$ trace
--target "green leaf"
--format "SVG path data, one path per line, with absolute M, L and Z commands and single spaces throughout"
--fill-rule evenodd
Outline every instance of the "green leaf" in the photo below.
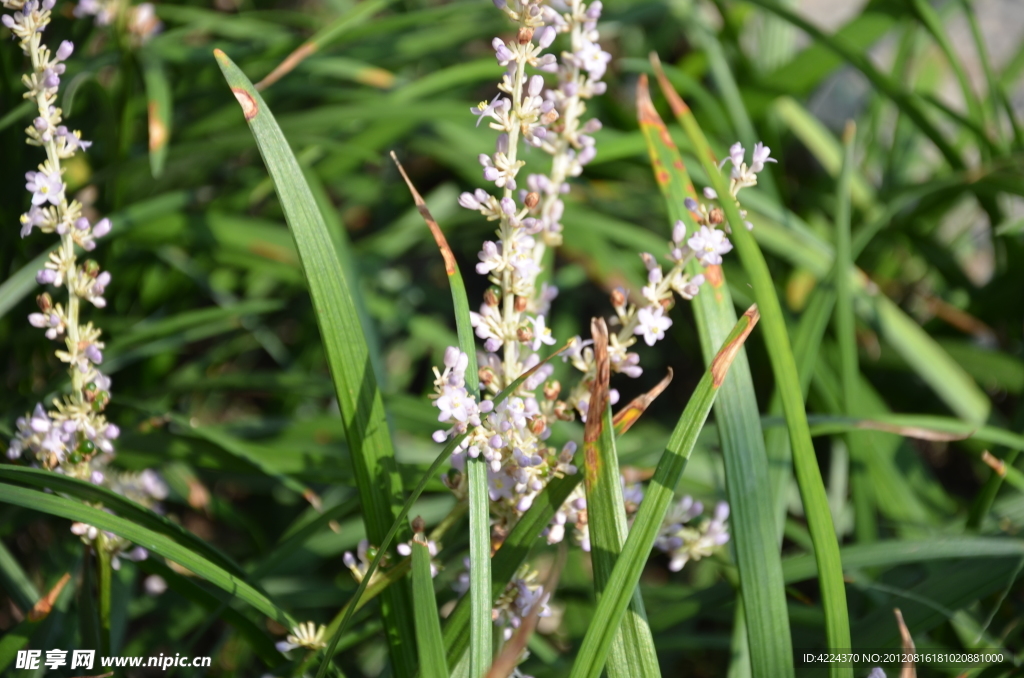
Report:
M 101 530 L 106 530 L 173 561 L 251 606 L 263 614 L 290 628 L 294 625 L 294 620 L 284 611 L 279 608 L 265 595 L 250 585 L 245 580 L 169 537 L 139 525 L 132 521 L 97 508 L 55 495 L 0 482 L 2 502 L 23 507 L 91 525 Z
M 100 504 L 113 511 L 122 518 L 130 520 L 140 527 L 165 536 L 235 576 L 245 578 L 245 571 L 228 556 L 176 523 L 106 488 L 62 474 L 58 474 L 42 469 L 6 465 L 0 465 L 0 479 L 66 494 L 86 502 Z
M 436 475 L 442 466 L 466 436 L 462 434 L 449 441 L 422 477 L 420 481 L 410 494 L 384 539 L 380 543 L 377 554 L 369 566 L 363 578 L 349 602 L 344 609 L 325 655 L 327 659 L 322 663 L 320 671 L 324 672 L 333 654 L 338 641 L 355 611 L 359 608 L 364 592 L 368 590 L 368 585 L 391 544 L 392 540 L 403 525 L 406 517 L 426 486 Z M 571 343 L 553 352 L 532 368 L 522 374 L 494 397 L 495 407 L 516 390 L 519 386 L 542 366 L 567 349 Z M 394 574 L 397 568 L 392 568 L 388 574 Z
M 745 350 L 740 350 L 716 400 L 715 417 L 719 428 L 726 471 L 726 486 L 731 512 L 731 530 L 739 571 L 751 665 L 755 675 L 791 676 L 793 672 L 791 644 L 775 522 L 768 460 L 751 373 Z M 641 80 L 637 95 L 640 126 L 645 135 L 656 179 L 666 201 L 670 221 L 683 220 L 691 234 L 696 227 L 684 205 L 685 199 L 696 195 L 681 157 L 651 101 L 645 78 Z M 708 366 L 737 320 L 732 298 L 721 267 L 706 269 L 707 285 L 692 301 L 705 362 Z M 666 80 L 659 78 L 664 92 L 679 115 L 690 114 Z M 699 265 L 694 261 L 690 273 L 700 273 Z
M 147 101 L 148 129 L 148 145 L 151 170 L 153 178 L 159 178 L 162 174 L 166 161 L 168 145 L 172 129 L 172 103 L 170 86 L 161 60 L 153 50 L 145 50 L 140 53 L 140 58 Z
M 703 133 L 692 116 L 681 116 L 680 121 L 690 139 L 714 189 L 723 198 L 720 202 L 732 232 L 732 239 L 744 268 L 751 279 L 759 309 L 764 319 L 764 334 L 770 360 L 782 401 L 789 430 L 795 472 L 819 568 L 819 576 L 826 622 L 825 627 L 829 648 L 837 650 L 851 647 L 848 612 L 837 539 L 824 487 L 810 435 L 799 376 L 781 308 L 772 278 L 763 255 L 754 238 L 747 230 L 735 201 L 730 199 L 729 186 L 715 163 L 713 153 Z M 830 665 L 830 675 L 836 677 L 853 676 L 850 667 Z
M 591 323 L 596 374 L 590 389 L 590 408 L 584 434 L 584 475 L 595 592 L 598 600 L 607 594 L 608 581 L 625 543 L 629 529 L 622 492 L 621 477 L 615 442 L 614 428 L 608 396 L 610 372 L 608 349 L 608 329 L 603 319 L 594 319 Z M 607 673 L 610 678 L 627 678 L 631 676 L 656 677 L 660 675 L 653 639 L 639 589 L 635 587 L 626 616 L 613 641 L 608 660 Z
M 426 544 L 414 538 L 412 545 L 412 578 L 416 633 L 420 667 L 420 677 L 425 678 L 448 678 L 449 674 L 444 649 L 431 572 L 431 555 Z
M 530 508 L 516 523 L 492 559 L 492 578 L 491 601 L 496 601 L 525 560 L 541 531 L 549 525 L 551 520 L 582 479 L 582 473 L 552 480 L 535 499 Z M 444 628 L 445 646 L 448 654 L 449 666 L 458 664 L 469 644 L 470 606 L 467 598 L 463 597 L 446 621 Z
M 261 91 L 274 83 L 292 70 L 305 59 L 336 40 L 350 30 L 364 23 L 380 10 L 389 5 L 392 0 L 366 0 L 356 4 L 349 11 L 334 19 L 296 49 L 269 74 L 258 83 L 257 89 Z
M 597 678 L 601 673 L 614 640 L 664 519 L 674 498 L 675 490 L 700 431 L 710 411 L 713 401 L 739 351 L 757 320 L 757 310 L 751 307 L 741 318 L 695 389 L 668 442 L 615 566 L 594 612 L 570 674 L 572 678 Z
M 397 522 L 403 492 L 382 399 L 372 367 L 367 344 L 348 282 L 336 256 L 332 239 L 292 152 L 265 102 L 242 72 L 224 53 L 217 50 L 215 54 L 226 79 L 241 107 L 274 182 L 286 219 L 294 237 L 310 292 L 325 352 L 334 382 L 364 513 L 368 539 L 375 544 L 382 544 L 391 526 Z M 382 595 L 382 607 L 394 671 L 402 678 L 415 674 L 414 640 L 411 602 L 406 587 L 389 587 Z M 399 528 L 405 534 L 408 530 L 403 523 Z M 327 667 L 321 666 L 320 678 Z
M 490 507 L 486 460 L 482 456 L 466 460 L 468 491 L 470 542 L 470 602 L 472 608 L 470 631 L 470 676 L 475 678 L 484 674 L 492 663 L 492 645 L 491 562 Z M 429 228 L 442 255 L 451 291 L 460 349 L 469 357 L 465 375 L 467 390 L 479 400 L 480 394 L 474 330 L 471 323 L 470 308 L 464 282 L 454 255 L 440 227 L 393 151 L 391 155 L 414 199 L 417 209 Z

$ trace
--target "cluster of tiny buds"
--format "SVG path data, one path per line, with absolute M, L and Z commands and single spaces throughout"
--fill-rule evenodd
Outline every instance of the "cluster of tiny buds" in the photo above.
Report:
M 550 593 L 544 589 L 537 571 L 524 563 L 496 601 L 492 609 L 492 619 L 501 634 L 504 641 L 509 639 L 535 607 L 538 617 L 550 617 L 552 612 L 548 604 Z M 451 586 L 460 596 L 469 591 L 471 563 L 469 558 L 464 558 L 465 569 Z
M 670 556 L 669 569 L 674 572 L 680 571 L 688 561 L 696 561 L 714 554 L 722 548 L 729 540 L 727 521 L 729 516 L 729 505 L 725 502 L 718 502 L 711 517 L 694 526 L 692 522 L 703 514 L 704 508 L 702 503 L 687 495 L 683 497 L 666 516 L 655 543 L 656 548 Z
M 46 157 L 36 170 L 25 173 L 25 187 L 31 197 L 29 210 L 21 216 L 21 238 L 29 237 L 35 229 L 60 236 L 60 246 L 51 252 L 43 268 L 36 273 L 38 284 L 66 290 L 66 303 L 55 302 L 48 291 L 36 296 L 38 311 L 29 315 L 28 322 L 60 345 L 54 354 L 69 367 L 71 393 L 53 401 L 50 411 L 38 403 L 32 412 L 16 420 L 16 430 L 7 450 L 7 457 L 103 486 L 146 506 L 154 506 L 168 495 L 166 485 L 152 469 L 137 473 L 120 473 L 109 466 L 120 429 L 102 414 L 110 400 L 111 380 L 99 371 L 105 346 L 99 328 L 80 320 L 81 301 L 99 308 L 106 307 L 105 293 L 112 276 L 91 259 L 79 263 L 75 250 L 93 251 L 97 240 L 111 233 L 111 221 L 87 217 L 80 201 L 68 198 L 62 163 L 92 145 L 63 124 L 62 111 L 56 104 L 62 77 L 75 48 L 71 41 L 64 41 L 53 51 L 41 42 L 56 0 L 0 0 L 0 6 L 13 13 L 0 15 L 0 23 L 10 30 L 31 63 L 31 71 L 23 77 L 26 98 L 36 103 L 37 114 L 25 131 L 28 145 L 44 149 Z M 121 566 L 119 556 L 135 561 L 146 557 L 146 551 L 119 537 L 83 523 L 73 523 L 72 532 L 110 558 L 114 568 Z M 85 1 L 77 8 L 88 13 Z

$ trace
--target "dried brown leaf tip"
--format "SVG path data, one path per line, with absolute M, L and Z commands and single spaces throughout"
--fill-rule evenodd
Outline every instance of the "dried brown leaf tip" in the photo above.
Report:
M 759 313 L 756 305 L 752 305 L 742 316 L 747 319 L 747 324 L 739 335 L 720 350 L 712 362 L 710 370 L 715 388 L 720 387 L 724 380 L 732 363 L 759 319 Z
M 424 200 L 411 181 L 393 150 L 390 154 L 409 190 L 422 217 L 427 224 L 443 257 L 447 275 L 452 276 L 457 272 L 457 264 L 453 253 L 438 223 L 432 216 Z
M 674 115 L 678 116 L 688 112 L 689 109 L 687 105 L 677 93 L 665 74 L 659 58 L 657 54 L 653 52 L 650 55 L 650 61 L 657 79 L 664 95 L 668 101 Z
M 601 435 L 603 423 L 603 415 L 607 407 L 610 377 L 610 364 L 608 350 L 608 332 L 606 322 L 601 318 L 593 318 L 591 324 L 595 368 L 596 372 L 590 387 L 590 396 L 587 419 L 584 431 L 585 480 L 589 487 L 598 479 L 601 460 L 598 451 L 598 441 Z
M 672 381 L 674 374 L 672 369 L 668 367 L 668 373 L 656 386 L 646 393 L 635 398 L 618 412 L 613 418 L 616 434 L 621 435 L 630 429 L 651 404 L 665 389 Z
M 37 602 L 29 612 L 27 616 L 28 620 L 32 622 L 37 622 L 46 618 L 52 610 L 59 595 L 70 579 L 70 573 L 65 573 L 49 592 Z

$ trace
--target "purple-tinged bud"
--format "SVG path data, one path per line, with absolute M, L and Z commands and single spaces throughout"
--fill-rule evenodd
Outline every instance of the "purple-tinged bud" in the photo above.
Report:
M 578 87 L 576 81 L 568 81 L 563 83 L 561 88 L 563 93 L 566 97 L 571 97 L 575 96 L 578 92 Z
M 53 284 L 57 278 L 57 272 L 51 269 L 42 269 L 36 273 L 36 280 L 39 285 L 46 285 Z
M 603 126 L 600 120 L 596 118 L 592 118 L 587 120 L 581 128 L 581 131 L 585 133 L 593 133 L 601 130 Z
M 507 6 L 505 0 L 492 0 L 496 8 L 500 10 L 505 10 Z
M 467 209 L 476 210 L 480 209 L 481 205 L 480 203 L 472 193 L 467 192 L 463 192 L 460 196 L 458 201 L 461 206 Z
M 80 231 L 84 231 L 88 229 L 90 225 L 88 219 L 84 217 L 81 217 L 74 222 L 74 228 Z
M 105 476 L 101 471 L 93 471 L 90 476 L 91 483 L 98 485 L 102 484 Z
M 538 70 L 554 73 L 558 70 L 557 58 L 552 54 L 546 54 L 537 60 L 537 65 Z
M 36 117 L 33 122 L 33 125 L 37 131 L 42 132 L 48 130 L 49 124 L 44 118 L 40 117 Z
M 507 156 L 509 150 L 508 145 L 508 133 L 502 133 L 497 137 L 496 142 L 496 152 L 506 154 Z
M 103 218 L 93 226 L 92 235 L 97 238 L 103 237 L 111 231 L 112 225 L 109 219 Z
M 461 355 L 461 352 L 458 347 L 450 346 L 446 348 L 443 360 L 444 365 L 449 368 L 455 368 Z
M 491 182 L 497 181 L 500 175 L 499 171 L 493 167 L 486 167 L 483 172 L 484 179 Z
M 487 352 L 491 353 L 495 353 L 501 348 L 502 344 L 500 340 L 496 338 L 492 337 L 485 341 L 484 347 Z
M 584 148 L 579 154 L 578 158 L 577 158 L 580 165 L 586 165 L 596 157 L 596 146 L 590 145 Z
M 497 449 L 501 449 L 504 445 L 504 443 L 500 436 L 494 435 L 489 439 L 488 443 L 492 448 Z
M 447 439 L 447 435 L 446 431 L 442 430 L 436 430 L 432 435 L 432 439 L 437 443 L 443 443 Z M 348 552 L 344 555 L 351 557 L 351 556 Z
M 47 11 L 52 10 L 56 3 L 56 0 L 43 0 L 41 6 L 42 10 Z
M 703 191 L 703 195 L 704 195 L 706 199 L 712 200 L 717 199 L 718 196 L 716 191 L 710 187 L 704 187 Z
M 673 242 L 678 243 L 682 242 L 686 235 L 686 228 L 685 224 L 681 219 L 675 222 L 673 227 L 672 238 Z
M 43 87 L 49 89 L 55 89 L 59 87 L 60 79 L 57 73 L 52 69 L 45 69 L 42 80 Z
M 55 56 L 58 61 L 65 61 L 72 55 L 74 48 L 74 44 L 70 41 L 66 40 L 62 41 L 56 52 Z
M 102 352 L 93 344 L 89 344 L 84 351 L 84 356 L 94 364 L 101 364 L 103 359 Z
M 515 214 L 516 210 L 516 206 L 514 201 L 509 197 L 503 197 L 500 202 L 502 210 L 506 215 L 511 216 Z
M 113 424 L 109 424 L 104 431 L 104 436 L 108 439 L 113 440 L 118 438 L 120 434 L 120 428 Z
M 684 201 L 684 205 L 689 212 L 699 213 L 699 205 L 696 200 L 691 197 L 687 197 Z
M 544 83 L 543 76 L 535 75 L 530 77 L 528 88 L 528 93 L 531 97 L 535 97 L 539 95 L 543 89 Z
M 599 0 L 597 0 L 589 5 L 585 14 L 589 19 L 596 20 L 600 18 L 603 8 L 603 3 Z
M 551 26 L 547 26 L 540 31 L 540 32 L 537 36 L 537 43 L 541 49 L 546 49 L 552 44 L 557 34 L 556 30 Z
M 14 30 L 16 24 L 14 20 L 11 16 L 7 14 L 3 14 L 0 18 L 0 23 L 1 21 L 6 28 Z

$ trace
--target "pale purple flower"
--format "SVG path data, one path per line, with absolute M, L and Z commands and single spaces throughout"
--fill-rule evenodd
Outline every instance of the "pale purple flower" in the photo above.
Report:
M 701 264 L 706 266 L 722 264 L 722 255 L 732 250 L 732 245 L 723 231 L 711 228 L 703 225 L 687 242 L 688 247 L 695 252 Z
M 538 351 L 542 345 L 552 345 L 556 343 L 556 339 L 552 336 L 550 328 L 546 327 L 545 323 L 545 319 L 543 315 L 538 315 L 530 320 L 533 327 L 533 337 L 531 347 L 532 351 Z
M 32 204 L 38 206 L 48 202 L 54 205 L 59 205 L 64 194 L 64 185 L 58 173 L 47 173 L 41 172 L 26 172 L 26 190 L 32 193 Z

